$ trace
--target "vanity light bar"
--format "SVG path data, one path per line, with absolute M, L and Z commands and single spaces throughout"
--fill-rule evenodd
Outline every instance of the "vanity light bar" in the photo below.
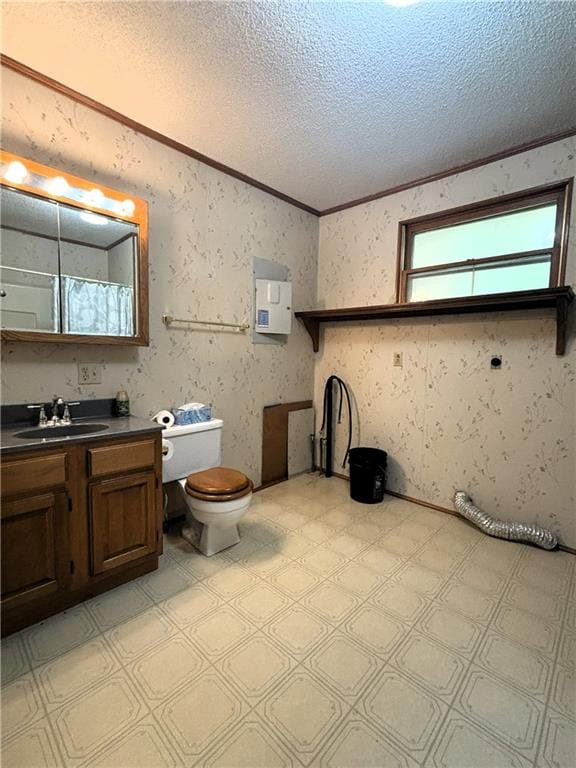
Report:
M 138 223 L 142 220 L 146 204 L 141 200 L 128 198 L 120 192 L 106 187 L 94 187 L 90 182 L 70 174 L 65 174 L 49 167 L 5 151 L 0 149 L 1 181 L 24 191 L 32 192 L 50 198 L 79 203 L 85 208 Z

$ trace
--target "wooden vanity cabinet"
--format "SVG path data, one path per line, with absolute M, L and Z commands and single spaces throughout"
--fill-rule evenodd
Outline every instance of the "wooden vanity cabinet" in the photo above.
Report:
M 158 530 L 156 508 L 156 476 L 153 470 L 126 476 L 115 477 L 97 482 L 90 487 L 89 497 L 90 551 L 92 575 L 100 574 L 155 553 L 158 543 Z
M 157 568 L 162 544 L 162 480 L 160 432 L 112 440 L 72 444 L 64 448 L 20 452 L 3 456 L 0 465 L 2 478 L 1 533 L 2 576 L 0 598 L 3 635 L 47 617 L 81 601 Z
M 1 576 L 2 608 L 12 609 L 49 598 L 67 589 L 70 583 L 70 551 L 67 518 L 69 511 L 68 497 L 65 491 L 56 490 L 3 501 L 1 516 L 1 533 L 2 547 Z

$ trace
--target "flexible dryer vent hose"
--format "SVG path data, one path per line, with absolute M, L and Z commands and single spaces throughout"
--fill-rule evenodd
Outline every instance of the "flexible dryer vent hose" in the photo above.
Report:
M 558 543 L 556 536 L 549 531 L 537 525 L 518 522 L 509 522 L 495 519 L 475 506 L 467 495 L 462 491 L 456 491 L 454 498 L 454 506 L 456 511 L 475 525 L 486 534 L 503 539 L 528 542 L 548 550 L 554 549 Z

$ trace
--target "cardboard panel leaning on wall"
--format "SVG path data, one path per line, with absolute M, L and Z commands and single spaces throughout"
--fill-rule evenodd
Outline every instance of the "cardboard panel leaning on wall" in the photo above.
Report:
M 296 323 L 285 347 L 253 346 L 248 335 L 164 328 L 160 316 L 167 311 L 177 316 L 240 322 L 252 319 L 252 258 L 276 259 L 290 269 L 296 307 L 313 307 L 315 301 L 318 218 L 140 135 L 40 85 L 3 68 L 3 145 L 6 149 L 141 197 L 149 201 L 150 229 L 150 347 L 140 349 L 20 344 L 3 345 L 3 402 L 39 401 L 56 391 L 70 399 L 113 396 L 121 384 L 129 389 L 133 412 L 144 417 L 162 408 L 193 400 L 212 403 L 216 414 L 224 419 L 223 462 L 244 471 L 258 483 L 260 478 L 262 408 L 266 403 L 309 399 L 312 395 L 314 358 L 304 329 Z M 102 384 L 91 388 L 77 385 L 77 362 L 95 362 L 104 364 Z
M 507 519 L 532 521 L 551 527 L 564 545 L 576 548 L 576 473 L 576 312 L 572 309 L 567 354 L 558 358 L 554 353 L 555 324 L 549 313 L 521 313 L 363 324 L 342 324 L 326 327 L 315 373 L 315 402 L 318 409 L 325 380 L 331 373 L 343 377 L 353 389 L 359 411 L 358 444 L 377 446 L 389 452 L 389 489 L 451 509 L 454 489 L 466 489 L 481 508 Z M 394 302 L 398 221 L 568 178 L 576 175 L 576 138 L 571 138 L 339 213 L 321 218 L 318 282 L 318 307 L 337 307 Z M 576 285 L 576 211 L 573 199 L 566 282 Z M 501 353 L 504 362 L 500 371 L 490 369 L 490 356 Z M 403 368 L 393 367 L 393 353 L 403 352 Z M 337 436 L 338 453 L 346 447 L 343 430 Z

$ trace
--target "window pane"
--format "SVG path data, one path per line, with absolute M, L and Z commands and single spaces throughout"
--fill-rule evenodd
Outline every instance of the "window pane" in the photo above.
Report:
M 549 287 L 551 260 L 548 256 L 546 260 L 533 263 L 510 264 L 486 269 L 477 269 L 474 278 L 474 286 L 473 295 L 479 295 L 504 292 L 512 292 L 545 288 Z
M 445 298 L 451 298 L 471 295 L 473 286 L 472 279 L 473 272 L 471 269 L 466 271 L 433 273 L 409 276 L 407 283 L 407 302 L 415 302 Z
M 522 291 L 549 287 L 551 256 L 546 256 L 518 261 L 504 261 L 497 265 L 486 265 L 473 268 L 460 268 L 431 273 L 408 276 L 407 287 L 407 301 L 412 302 L 477 295 Z
M 497 216 L 422 233 L 415 235 L 413 248 L 411 268 L 417 268 L 466 260 L 491 257 L 513 253 L 551 248 L 554 242 L 557 207 L 555 203 L 545 206 Z

